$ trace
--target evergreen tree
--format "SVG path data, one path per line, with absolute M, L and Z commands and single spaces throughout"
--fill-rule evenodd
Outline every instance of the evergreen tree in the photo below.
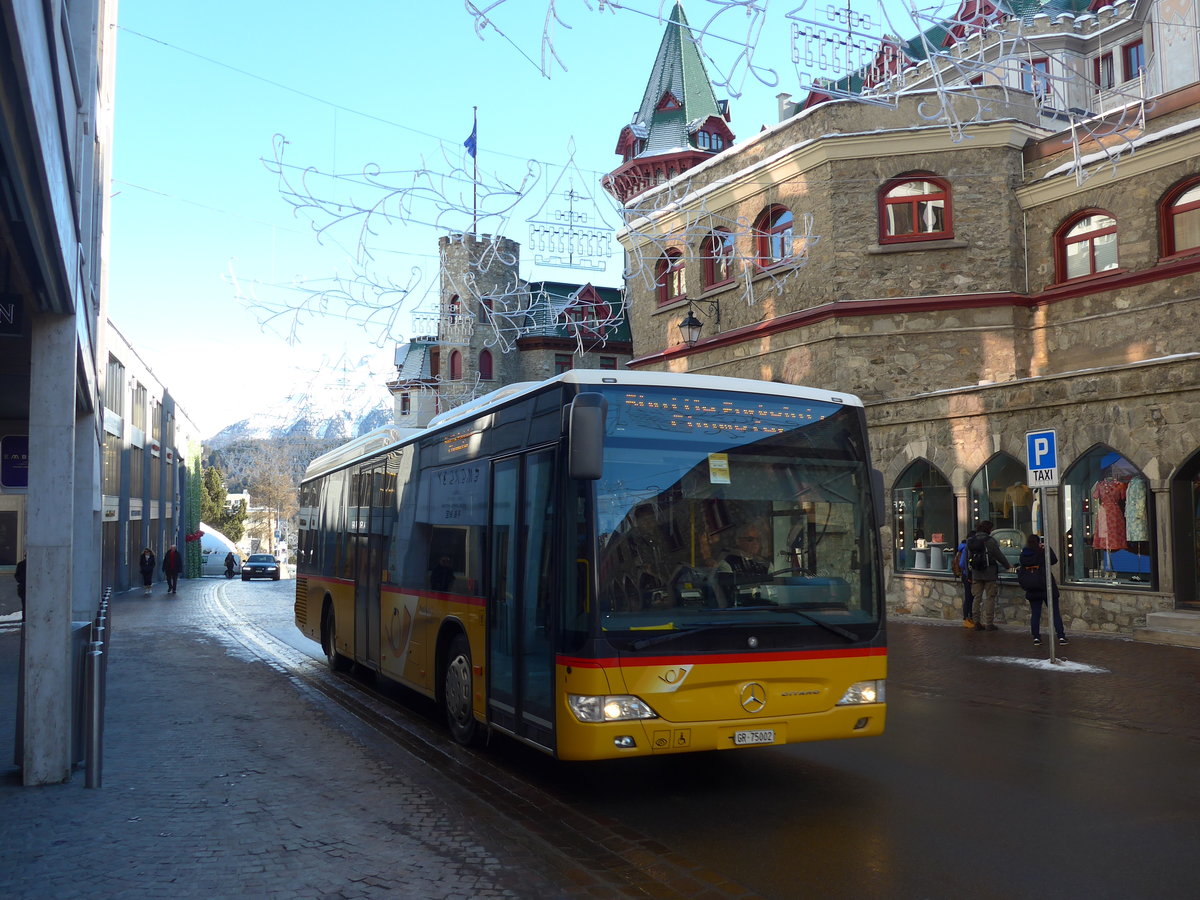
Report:
M 201 495 L 201 519 L 236 543 L 245 534 L 245 522 L 247 514 L 245 501 L 240 501 L 236 508 L 230 509 L 228 505 L 228 492 L 219 469 L 214 466 L 207 466 L 203 472 Z

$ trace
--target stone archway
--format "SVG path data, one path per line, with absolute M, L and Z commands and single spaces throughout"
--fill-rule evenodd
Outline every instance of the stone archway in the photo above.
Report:
M 1170 489 L 1172 516 L 1171 527 L 1176 609 L 1200 611 L 1200 450 L 1196 450 L 1177 471 L 1170 482 Z

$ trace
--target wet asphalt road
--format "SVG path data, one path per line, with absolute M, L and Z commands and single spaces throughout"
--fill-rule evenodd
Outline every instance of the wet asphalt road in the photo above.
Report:
M 956 626 L 893 620 L 891 630 L 888 730 L 882 738 L 609 763 L 561 764 L 503 740 L 482 751 L 511 777 L 515 805 L 524 790 L 548 792 L 591 816 L 648 834 L 675 853 L 716 870 L 761 897 L 1018 898 L 1194 897 L 1193 857 L 1200 842 L 1200 651 L 1080 636 L 1059 651 L 1073 666 L 1049 669 L 1022 632 L 969 633 Z M 291 582 L 229 585 L 245 617 L 317 657 L 320 649 L 297 634 L 290 622 Z

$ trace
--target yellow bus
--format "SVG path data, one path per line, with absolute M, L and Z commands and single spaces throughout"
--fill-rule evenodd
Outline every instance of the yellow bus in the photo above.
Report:
M 880 480 L 870 465 L 862 404 L 856 397 L 777 383 L 682 374 L 573 370 L 539 383 L 514 385 L 437 416 L 424 429 L 376 431 L 312 461 L 301 485 L 295 616 L 300 631 L 321 644 L 332 669 L 357 664 L 437 700 L 455 740 L 468 745 L 499 731 L 563 760 L 588 760 L 880 735 L 885 723 L 886 637 L 878 523 L 882 521 Z

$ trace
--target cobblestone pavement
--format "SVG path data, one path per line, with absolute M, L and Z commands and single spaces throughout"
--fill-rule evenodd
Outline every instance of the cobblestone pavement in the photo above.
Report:
M 746 896 L 737 886 L 664 848 L 627 872 L 598 871 L 593 858 L 574 858 L 544 837 L 553 824 L 531 807 L 523 818 L 501 815 L 474 792 L 447 781 L 416 754 L 381 748 L 350 715 L 307 687 L 195 624 L 205 595 L 218 581 L 182 582 L 178 597 L 126 595 L 114 600 L 102 789 L 88 790 L 81 771 L 66 785 L 24 789 L 8 760 L 13 742 L 18 636 L 13 628 L 0 635 L 0 897 L 416 897 L 423 898 L 688 896 Z M 892 689 L 1005 705 L 1035 714 L 1080 716 L 1102 727 L 1133 728 L 1200 739 L 1200 651 L 1081 636 L 1059 650 L 1072 668 L 1049 673 L 1046 646 L 1034 649 L 1022 629 L 975 634 L 958 626 L 897 617 L 890 622 Z M 614 845 L 628 846 L 630 859 L 656 847 L 629 829 L 615 829 Z

